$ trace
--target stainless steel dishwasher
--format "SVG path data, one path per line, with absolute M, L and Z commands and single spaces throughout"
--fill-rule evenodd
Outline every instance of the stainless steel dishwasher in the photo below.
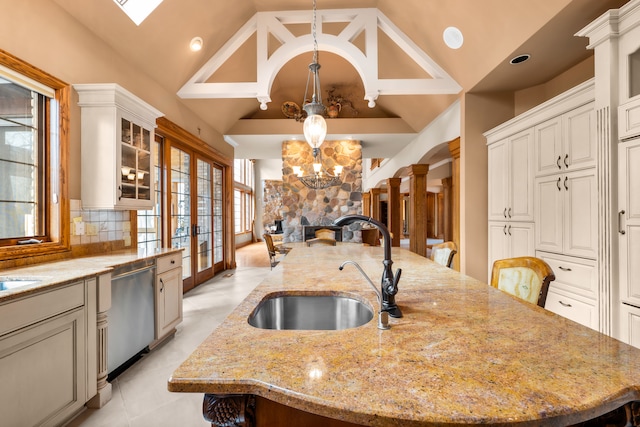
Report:
M 154 339 L 155 328 L 154 303 L 155 259 L 136 262 L 117 268 L 112 272 L 111 293 L 112 304 L 108 314 L 108 367 L 109 381 L 115 377 L 138 359 L 140 355 L 148 350 L 148 346 Z

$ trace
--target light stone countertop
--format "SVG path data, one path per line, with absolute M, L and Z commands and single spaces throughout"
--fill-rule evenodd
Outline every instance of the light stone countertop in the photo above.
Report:
M 0 291 L 0 303 L 43 291 L 49 288 L 60 286 L 80 280 L 107 273 L 120 266 L 145 259 L 156 258 L 183 250 L 166 248 L 149 251 L 145 250 L 126 250 L 110 252 L 103 254 L 69 259 L 0 270 L 0 280 L 7 278 L 13 278 L 36 279 L 37 283 L 12 289 Z
M 400 319 L 391 319 L 392 329 L 384 331 L 377 329 L 375 319 L 358 328 L 336 331 L 265 330 L 252 327 L 246 322 L 250 313 L 268 294 L 301 292 L 349 294 L 365 300 L 377 311 L 375 294 L 353 266 L 337 271 L 341 262 L 348 259 L 357 261 L 377 285 L 382 272 L 383 249 L 346 243 L 335 246 L 296 246 L 286 257 L 173 374 L 168 383 L 169 391 L 220 394 L 253 394 L 301 410 L 357 424 L 376 426 L 414 426 L 484 424 L 562 426 L 589 420 L 640 398 L 640 350 L 535 306 L 522 302 L 483 283 L 400 248 L 393 248 L 394 271 L 399 267 L 403 269 L 396 301 L 405 315 Z

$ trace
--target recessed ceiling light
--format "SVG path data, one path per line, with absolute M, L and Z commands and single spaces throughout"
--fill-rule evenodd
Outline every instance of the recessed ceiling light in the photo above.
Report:
M 193 51 L 199 51 L 202 49 L 203 45 L 203 39 L 200 37 L 195 37 L 191 40 L 190 45 L 190 49 Z
M 532 56 L 529 54 L 521 54 L 511 59 L 509 62 L 513 65 L 519 64 L 528 60 Z
M 452 49 L 457 49 L 461 47 L 463 43 L 464 39 L 463 35 L 459 29 L 455 27 L 450 26 L 445 29 L 443 33 L 443 38 L 447 46 Z

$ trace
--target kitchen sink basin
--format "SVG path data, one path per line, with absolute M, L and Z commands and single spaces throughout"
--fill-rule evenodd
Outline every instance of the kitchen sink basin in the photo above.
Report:
M 279 295 L 265 299 L 251 313 L 248 320 L 249 324 L 255 327 L 265 329 L 290 330 L 338 330 L 359 327 L 369 322 L 373 317 L 373 311 L 367 304 L 351 297 L 330 295 Z
M 32 278 L 18 278 L 4 277 L 0 277 L 0 291 L 9 290 L 38 283 L 41 280 Z

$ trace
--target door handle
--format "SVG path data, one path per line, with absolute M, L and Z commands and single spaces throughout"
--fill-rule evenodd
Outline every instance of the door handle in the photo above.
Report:
M 513 235 L 511 233 L 511 225 L 509 225 L 508 228 L 508 232 L 509 236 Z
M 159 279 L 161 285 L 160 289 L 160 293 L 163 293 L 164 289 L 164 283 L 162 278 Z
M 507 230 L 506 232 L 507 227 L 506 223 L 503 228 L 503 232 L 506 237 L 507 234 Z
M 200 226 L 199 226 L 195 224 L 193 225 L 192 226 L 192 236 L 196 236 L 200 234 Z
M 562 168 L 560 163 L 561 159 L 561 155 L 560 157 L 559 155 L 556 163 L 559 169 L 560 171 L 561 169 Z
M 565 176 L 564 182 L 564 186 L 567 191 L 569 190 L 568 185 L 567 187 L 568 177 Z
M 562 178 L 558 177 L 557 184 L 558 191 L 561 191 L 561 185 L 560 187 L 561 179 Z
M 621 210 L 618 214 L 619 224 L 619 233 L 623 235 L 626 234 L 626 230 L 625 232 L 623 225 L 622 227 L 622 223 L 625 213 L 626 213 L 625 210 Z
M 565 271 L 572 271 L 572 269 L 570 268 L 565 267 L 561 266 L 559 266 L 559 269 Z
M 505 220 L 507 217 L 507 209 L 505 206 L 503 213 Z
M 569 167 L 568 160 L 568 156 L 569 158 L 568 154 L 566 154 L 564 160 L 565 167 L 567 168 Z
M 567 307 L 572 307 L 572 305 L 568 303 L 564 303 L 564 302 L 560 300 L 558 301 L 562 306 Z

